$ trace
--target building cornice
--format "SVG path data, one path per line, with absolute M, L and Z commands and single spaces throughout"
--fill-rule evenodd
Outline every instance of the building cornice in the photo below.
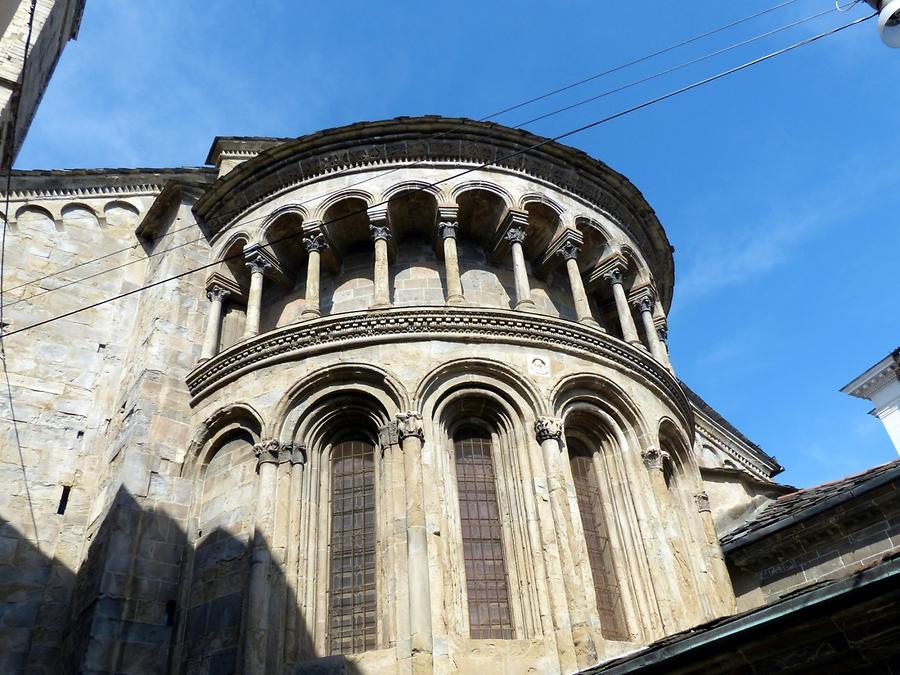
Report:
M 887 356 L 842 388 L 840 392 L 862 399 L 870 400 L 872 395 L 889 384 L 900 381 L 900 348 L 897 348 Z
M 692 429 L 694 421 L 691 407 L 677 379 L 645 352 L 590 326 L 562 319 L 507 310 L 472 308 L 436 307 L 432 308 L 394 308 L 376 311 L 337 314 L 285 326 L 236 344 L 195 368 L 186 379 L 194 404 L 220 387 L 248 373 L 276 363 L 306 358 L 315 354 L 377 344 L 429 340 L 470 342 L 475 338 L 485 337 L 496 343 L 507 343 L 548 348 L 588 358 L 626 372 L 654 390 L 678 411 L 687 427 Z
M 491 169 L 512 171 L 540 179 L 583 200 L 611 217 L 634 239 L 646 257 L 659 287 L 661 300 L 665 308 L 670 306 L 674 279 L 672 248 L 655 213 L 638 189 L 625 177 L 601 162 L 576 149 L 551 141 L 533 150 L 528 148 L 547 140 L 527 132 L 494 124 L 459 118 L 443 118 L 434 116 L 361 123 L 324 131 L 283 142 L 278 139 L 246 139 L 252 150 L 261 149 L 260 153 L 223 175 L 195 205 L 194 212 L 214 234 L 257 205 L 284 191 L 321 177 L 363 168 L 413 163 L 470 166 L 491 163 Z M 239 139 L 217 139 L 209 158 L 216 162 L 222 153 L 233 154 L 240 151 Z

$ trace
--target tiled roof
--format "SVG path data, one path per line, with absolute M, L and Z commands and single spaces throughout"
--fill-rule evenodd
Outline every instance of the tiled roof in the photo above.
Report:
M 853 593 L 862 580 L 882 575 L 891 583 L 900 571 L 900 550 L 888 553 L 848 576 L 813 582 L 784 595 L 773 602 L 732 615 L 716 619 L 667 636 L 637 651 L 582 671 L 582 675 L 594 675 L 610 672 L 618 673 L 641 672 L 646 666 L 656 666 L 655 672 L 665 672 L 665 660 L 679 652 L 709 645 L 709 640 L 724 639 L 738 635 L 747 628 L 756 628 L 761 621 L 757 617 L 782 614 L 790 617 L 790 611 L 784 612 L 786 606 L 791 605 L 794 611 L 803 606 L 807 598 L 822 597 L 840 588 L 845 593 Z
M 900 482 L 900 459 L 874 467 L 864 472 L 818 486 L 799 490 L 778 498 L 766 506 L 750 521 L 721 537 L 720 542 L 726 551 L 735 549 L 765 534 L 779 530 L 791 524 L 814 516 L 824 508 L 830 507 L 876 487 L 886 481 L 896 480 Z

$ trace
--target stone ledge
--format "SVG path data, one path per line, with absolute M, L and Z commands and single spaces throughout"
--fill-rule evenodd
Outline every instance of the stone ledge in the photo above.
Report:
M 188 374 L 187 381 L 193 404 L 219 387 L 259 368 L 280 362 L 299 359 L 354 345 L 363 346 L 393 342 L 436 340 L 466 342 L 481 337 L 492 341 L 551 348 L 600 361 L 636 375 L 662 393 L 680 410 L 686 422 L 693 423 L 691 408 L 677 379 L 645 352 L 590 326 L 548 316 L 521 313 L 512 310 L 448 307 L 417 308 L 409 307 L 331 315 L 282 327 L 238 343 L 198 366 Z

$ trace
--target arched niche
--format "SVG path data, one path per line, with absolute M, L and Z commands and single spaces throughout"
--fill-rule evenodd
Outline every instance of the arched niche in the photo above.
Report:
M 20 208 L 16 211 L 16 217 L 17 229 L 25 233 L 41 233 L 54 234 L 63 230 L 63 225 L 55 220 L 52 214 L 45 208 L 35 205 L 27 205 Z
M 106 223 L 112 227 L 124 227 L 133 228 L 137 226 L 140 218 L 140 213 L 137 207 L 127 202 L 121 201 L 113 201 L 106 204 L 104 208 L 104 215 Z
M 94 209 L 84 204 L 78 203 L 64 205 L 61 211 L 62 221 L 64 227 L 71 227 L 80 228 L 91 231 L 98 231 L 100 228 L 100 222 Z

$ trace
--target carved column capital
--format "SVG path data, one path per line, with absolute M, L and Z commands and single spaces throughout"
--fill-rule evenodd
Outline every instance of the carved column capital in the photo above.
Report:
M 651 295 L 645 294 L 632 300 L 632 305 L 640 312 L 653 312 L 654 301 Z
M 281 443 L 276 439 L 271 439 L 254 444 L 254 453 L 257 459 L 257 467 L 269 463 L 278 464 L 281 459 Z
M 400 439 L 398 427 L 398 422 L 391 422 L 386 425 L 378 429 L 378 441 L 381 448 L 382 454 L 387 447 L 399 445 Z
M 611 284 L 618 285 L 622 284 L 624 279 L 624 266 L 616 265 L 602 273 L 603 278 Z
M 704 491 L 694 494 L 694 499 L 698 508 L 698 512 L 702 513 L 707 512 L 711 512 L 711 509 L 708 494 Z
M 389 227 L 385 224 L 378 224 L 370 223 L 369 228 L 371 235 L 373 241 L 384 240 L 390 240 L 392 236 Z
M 505 239 L 512 244 L 519 243 L 517 244 L 522 244 L 526 237 L 526 233 L 524 227 L 518 226 L 513 226 L 508 229 L 504 235 Z
M 663 325 L 664 326 L 657 326 L 656 331 L 659 338 L 663 343 L 667 342 L 668 335 L 668 331 L 667 326 Z
M 458 227 L 458 221 L 443 221 L 438 224 L 438 230 L 439 234 L 442 239 L 452 238 L 456 238 Z
M 305 464 L 307 460 L 307 449 L 305 445 L 298 443 L 288 443 L 283 445 L 281 451 L 282 461 L 287 461 L 291 463 L 291 465 Z
M 253 255 L 246 260 L 246 265 L 252 274 L 258 273 L 259 274 L 265 274 L 268 270 L 272 269 L 271 263 L 259 254 Z
M 323 235 L 320 233 L 315 233 L 303 238 L 303 243 L 305 248 L 308 253 L 313 251 L 318 252 L 325 250 L 328 246 Z
M 414 411 L 396 414 L 398 435 L 401 441 L 406 438 L 412 436 L 418 437 L 420 440 L 424 440 L 424 433 L 421 414 Z
M 657 470 L 662 471 L 665 463 L 671 458 L 668 452 L 659 450 L 654 448 L 652 448 L 640 454 L 648 470 Z
M 576 259 L 580 253 L 581 249 L 576 243 L 571 240 L 567 240 L 557 252 L 557 254 L 565 260 Z
M 231 295 L 231 291 L 217 284 L 215 284 L 208 289 L 207 290 L 206 295 L 209 301 L 214 302 L 214 301 L 223 302 Z
M 534 427 L 537 440 L 541 443 L 550 439 L 558 441 L 562 441 L 563 429 L 563 423 L 560 418 L 550 417 L 539 417 L 535 422 Z

